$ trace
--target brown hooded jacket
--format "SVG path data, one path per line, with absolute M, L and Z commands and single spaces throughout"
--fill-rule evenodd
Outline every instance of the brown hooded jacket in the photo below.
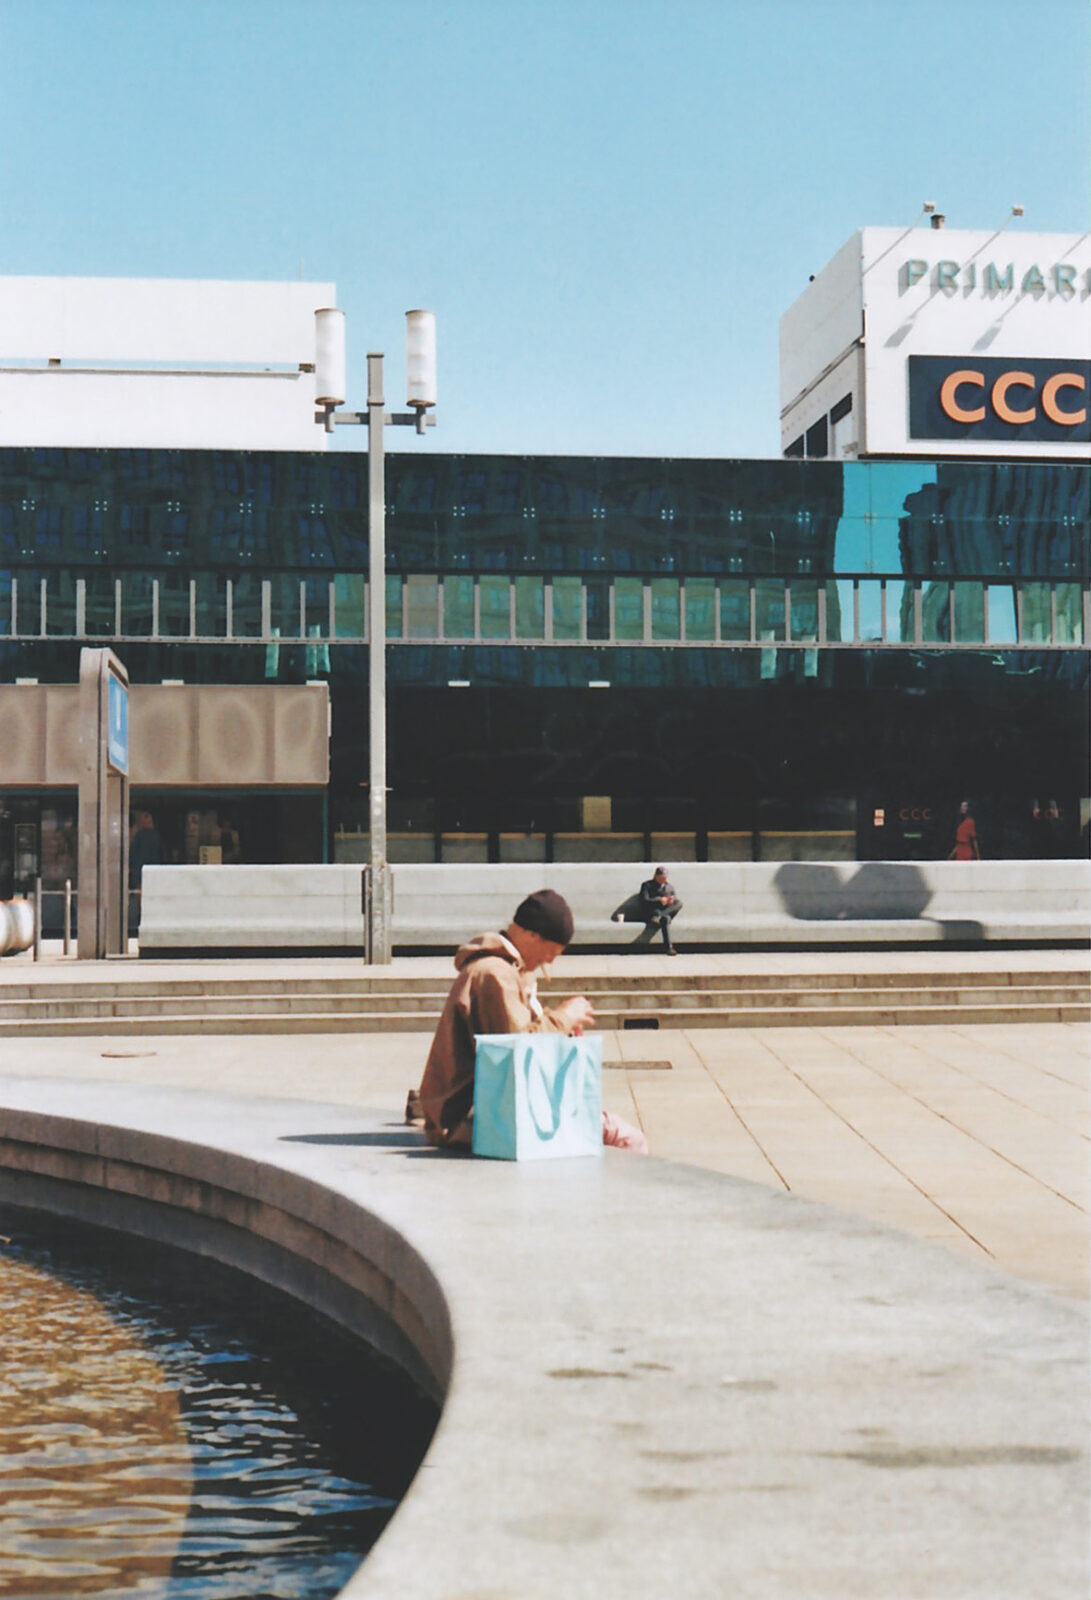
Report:
M 427 1140 L 434 1145 L 470 1145 L 472 1137 L 472 1114 L 476 1035 L 483 1034 L 548 1031 L 567 1032 L 557 1015 L 542 1011 L 536 1000 L 533 981 L 514 946 L 500 933 L 486 933 L 473 939 L 459 949 L 455 957 L 456 976 L 436 1030 L 420 1086 L 420 1099 Z

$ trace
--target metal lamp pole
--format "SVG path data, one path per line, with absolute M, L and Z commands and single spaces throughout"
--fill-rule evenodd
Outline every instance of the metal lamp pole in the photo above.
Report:
M 389 864 L 387 860 L 386 709 L 385 490 L 385 402 L 383 392 L 383 354 L 367 354 L 368 375 L 367 421 L 368 429 L 369 545 L 369 729 L 370 893 L 370 961 L 385 965 L 391 961 Z
M 318 312 L 320 349 L 317 417 L 330 432 L 336 424 L 366 424 L 368 431 L 369 602 L 368 608 L 370 892 L 367 898 L 369 960 L 375 965 L 391 962 L 392 877 L 387 856 L 386 621 L 385 524 L 385 426 L 410 424 L 420 434 L 435 423 L 435 319 L 431 311 L 407 311 L 407 404 L 413 409 L 406 414 L 385 412 L 382 353 L 368 353 L 367 413 L 335 411 L 344 396 L 343 352 L 338 363 L 338 338 L 343 351 L 343 314 L 335 311 Z

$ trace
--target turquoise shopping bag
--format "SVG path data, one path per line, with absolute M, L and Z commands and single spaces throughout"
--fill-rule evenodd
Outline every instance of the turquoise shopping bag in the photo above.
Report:
M 478 1035 L 476 1045 L 472 1149 L 476 1155 L 511 1160 L 600 1156 L 602 1152 L 601 1036 L 571 1037 L 554 1033 L 532 1034 Z

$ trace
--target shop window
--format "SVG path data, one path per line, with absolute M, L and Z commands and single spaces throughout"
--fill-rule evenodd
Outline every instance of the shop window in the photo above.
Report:
M 913 586 L 901 579 L 887 581 L 885 585 L 886 609 L 885 638 L 891 642 L 912 643 L 914 639 Z
M 553 638 L 559 640 L 579 640 L 582 636 L 582 582 L 579 578 L 567 577 L 555 577 L 552 581 L 552 600 Z
M 121 583 L 121 636 L 126 637 L 151 637 L 153 625 L 153 581 L 150 575 L 130 572 L 123 575 Z
M 300 580 L 303 591 L 305 632 L 309 638 L 329 636 L 330 602 L 330 580 L 328 574 L 306 576 Z
M 933 582 L 923 585 L 921 614 L 922 618 L 922 643 L 950 643 L 950 585 L 946 582 Z
M 1051 585 L 1045 582 L 1027 582 L 1018 586 L 1020 613 L 1020 639 L 1023 644 L 1050 643 L 1052 639 L 1051 606 Z
M 231 632 L 233 638 L 261 638 L 263 633 L 262 598 L 262 583 L 258 576 L 247 571 L 233 576 L 231 594 Z M 298 588 L 296 594 L 296 624 L 286 631 L 294 635 L 298 630 Z
M 1082 592 L 1078 584 L 1056 584 L 1056 633 L 1055 642 L 1059 644 L 1083 644 Z
M 715 637 L 715 618 L 716 596 L 715 581 L 710 578 L 690 578 L 685 583 L 685 620 L 687 641 L 711 642 Z
M 437 576 L 413 574 L 406 577 L 406 611 L 407 637 L 414 639 L 435 639 L 438 635 L 438 612 L 439 584 Z
M 782 580 L 770 578 L 760 578 L 755 581 L 756 621 L 757 637 L 764 641 L 783 641 L 785 637 L 785 586 Z
M 614 579 L 614 636 L 617 640 L 629 642 L 641 641 L 644 636 L 644 583 L 639 577 L 619 577 Z
M 333 579 L 335 631 L 337 638 L 362 639 L 366 633 L 365 579 L 362 574 L 336 574 Z
M 472 639 L 474 635 L 474 584 L 472 576 L 460 574 L 447 574 L 443 579 L 444 623 L 444 637 L 450 639 Z
M 853 638 L 853 583 L 851 579 L 828 580 L 825 586 L 826 594 L 826 641 L 832 643 L 851 642 Z
M 986 591 L 989 602 L 989 644 L 1016 644 L 1017 632 L 1015 622 L 1015 589 L 1011 583 L 990 583 Z
M 815 641 L 818 636 L 818 580 L 798 579 L 789 584 L 791 605 L 791 637 L 798 641 Z
M 882 641 L 882 584 L 878 579 L 863 579 L 858 584 L 859 642 L 873 643 Z
M 544 581 L 541 577 L 521 575 L 514 578 L 516 615 L 516 636 L 520 639 L 540 640 L 544 638 Z
M 480 630 L 480 637 L 484 639 L 511 639 L 511 616 L 510 612 L 511 598 L 510 579 L 506 576 L 486 574 L 478 578 Z
M 604 577 L 591 577 L 585 581 L 587 639 L 600 642 L 608 640 L 610 636 L 609 595 L 609 580 Z
M 723 579 L 719 585 L 720 617 L 720 638 L 727 641 L 748 641 L 751 636 L 750 593 L 749 581 L 742 579 Z
M 678 579 L 659 577 L 650 579 L 651 600 L 652 640 L 679 640 L 681 622 L 680 599 L 680 584 Z
M 954 585 L 954 637 L 958 643 L 975 643 L 984 642 L 985 636 L 984 611 L 984 588 L 980 582 L 957 581 Z

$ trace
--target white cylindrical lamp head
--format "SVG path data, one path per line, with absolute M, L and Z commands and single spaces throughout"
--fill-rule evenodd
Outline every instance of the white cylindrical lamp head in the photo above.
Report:
M 411 310 L 406 313 L 407 333 L 407 404 L 419 410 L 436 406 L 436 348 L 435 313 L 425 310 Z
M 316 402 L 321 405 L 336 406 L 344 403 L 346 394 L 345 312 L 335 308 L 323 308 L 315 311 L 316 336 L 315 357 Z

